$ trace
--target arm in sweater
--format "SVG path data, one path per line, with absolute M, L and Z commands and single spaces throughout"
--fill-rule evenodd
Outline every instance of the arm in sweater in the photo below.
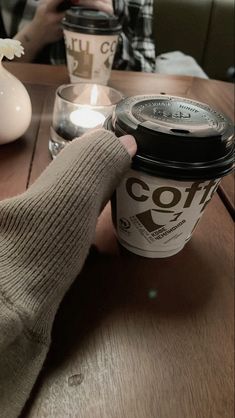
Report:
M 95 232 L 96 222 L 101 209 L 117 185 L 124 171 L 129 167 L 131 158 L 122 144 L 112 133 L 102 130 L 98 130 L 73 141 L 47 168 L 32 186 L 22 195 L 0 202 L 0 404 L 1 418 L 9 418 L 18 416 L 28 397 L 44 361 L 49 347 L 52 324 L 59 305 L 65 293 L 82 268 Z

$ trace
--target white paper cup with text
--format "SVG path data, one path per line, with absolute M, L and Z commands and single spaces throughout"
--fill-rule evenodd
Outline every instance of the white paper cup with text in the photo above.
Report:
M 91 9 L 87 9 L 80 7 L 73 7 L 66 11 L 65 17 L 62 21 L 66 50 L 67 66 L 71 83 L 82 82 L 91 82 L 106 85 L 110 78 L 113 61 L 117 46 L 118 40 L 118 36 L 121 30 L 121 27 L 117 17 L 106 13 Z
M 143 256 L 153 258 L 159 258 L 171 256 L 179 252 L 190 239 L 207 205 L 210 201 L 218 186 L 221 178 L 232 171 L 233 165 L 234 137 L 232 123 L 224 116 L 202 103 L 178 97 L 158 95 L 150 96 L 136 96 L 122 100 L 118 105 L 112 119 L 106 120 L 106 128 L 114 131 L 116 135 L 131 134 L 136 138 L 138 150 L 133 160 L 132 167 L 126 174 L 116 191 L 112 199 L 112 216 L 116 228 L 118 239 L 122 246 L 134 253 Z

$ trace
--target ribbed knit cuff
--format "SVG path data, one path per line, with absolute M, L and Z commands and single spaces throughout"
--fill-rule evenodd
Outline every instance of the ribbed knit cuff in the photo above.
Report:
M 69 286 L 79 273 L 83 265 L 95 232 L 96 221 L 101 209 L 109 198 L 119 182 L 122 175 L 130 164 L 130 157 L 121 143 L 111 132 L 99 130 L 73 141 L 58 156 L 47 168 L 31 187 L 23 194 L 12 199 L 0 202 L 0 289 L 26 322 L 28 327 L 38 334 L 46 336 L 50 330 L 58 306 Z

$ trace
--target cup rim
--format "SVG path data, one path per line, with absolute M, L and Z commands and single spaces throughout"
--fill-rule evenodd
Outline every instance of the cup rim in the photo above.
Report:
M 110 106 L 114 106 L 118 104 L 123 98 L 124 100 L 125 96 L 121 91 L 109 86 L 104 85 L 96 83 L 93 83 L 80 82 L 76 83 L 73 83 L 63 84 L 57 87 L 56 91 L 55 92 L 55 96 L 58 97 L 65 102 L 71 104 L 71 102 L 74 106 L 85 107 L 89 107 L 89 106 L 97 108 L 109 108 Z M 109 104 L 100 105 L 92 104 L 82 104 L 73 102 L 65 98 L 61 93 L 64 88 L 69 88 L 78 86 L 79 85 L 88 86 L 92 86 L 96 85 L 103 88 L 106 92 L 108 90 L 116 93 L 119 97 L 116 101 L 112 102 Z

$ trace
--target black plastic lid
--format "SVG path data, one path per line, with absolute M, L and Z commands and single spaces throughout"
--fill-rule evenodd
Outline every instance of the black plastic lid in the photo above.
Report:
M 174 96 L 153 95 L 149 96 L 141 95 L 124 99 L 118 103 L 112 120 L 106 122 L 107 129 L 114 130 L 117 135 L 132 134 L 136 139 L 138 148 L 137 153 L 133 161 L 133 168 L 164 177 L 184 180 L 220 178 L 233 170 L 234 164 L 233 156 L 234 148 L 234 132 L 232 123 L 223 115 L 203 103 L 192 100 Z
M 65 29 L 76 32 L 90 34 L 109 35 L 114 34 L 118 34 L 121 30 L 121 26 L 117 16 L 113 15 L 93 9 L 88 9 L 81 7 L 72 7 L 67 10 L 65 16 L 62 20 L 62 24 Z

